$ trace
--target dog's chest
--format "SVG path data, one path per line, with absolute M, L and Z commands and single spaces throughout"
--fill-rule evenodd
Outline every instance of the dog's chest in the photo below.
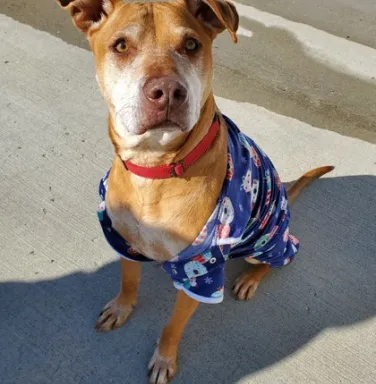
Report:
M 202 192 L 197 186 L 195 191 L 187 190 L 177 187 L 169 190 L 165 188 L 163 193 L 159 194 L 155 185 L 148 189 L 146 185 L 139 185 L 139 188 L 129 188 L 126 194 L 116 186 L 116 180 L 110 178 L 106 199 L 106 205 L 108 214 L 111 219 L 113 228 L 126 240 L 133 250 L 151 259 L 162 262 L 176 257 L 179 253 L 193 242 L 202 229 L 210 215 L 216 202 L 216 196 L 211 197 Z
M 126 207 L 112 207 L 109 204 L 108 211 L 114 227 L 127 241 L 133 250 L 151 259 L 158 261 L 165 261 L 174 257 L 183 249 L 190 244 L 186 241 L 175 234 L 173 228 L 182 224 L 170 217 L 158 218 L 156 216 L 140 212 L 136 214 L 134 209 Z

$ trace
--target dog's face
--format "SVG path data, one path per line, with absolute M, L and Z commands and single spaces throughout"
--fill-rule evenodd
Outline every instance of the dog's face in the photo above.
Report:
M 61 5 L 70 9 L 73 20 L 77 27 L 86 33 L 95 57 L 97 78 L 102 93 L 108 105 L 116 133 L 120 139 L 125 140 L 130 148 L 146 138 L 153 137 L 167 141 L 183 133 L 189 132 L 196 124 L 200 116 L 200 112 L 212 89 L 212 42 L 217 34 L 227 28 L 235 42 L 238 25 L 238 16 L 233 5 L 222 0 L 178 0 L 174 2 L 140 3 L 127 3 L 120 0 L 58 0 Z

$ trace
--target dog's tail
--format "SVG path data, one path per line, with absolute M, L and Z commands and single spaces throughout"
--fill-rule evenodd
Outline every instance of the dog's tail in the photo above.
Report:
M 331 172 L 334 168 L 334 166 L 323 166 L 309 171 L 302 176 L 292 185 L 287 189 L 288 200 L 290 205 L 300 193 L 303 188 L 311 184 L 311 183 L 325 174 Z

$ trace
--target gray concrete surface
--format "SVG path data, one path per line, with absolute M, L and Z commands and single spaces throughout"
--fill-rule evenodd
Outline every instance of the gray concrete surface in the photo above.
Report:
M 374 0 L 363 0 L 357 3 L 347 0 L 281 1 L 245 0 L 237 4 L 241 14 L 241 25 L 252 32 L 253 36 L 241 36 L 239 45 L 235 47 L 226 35 L 220 37 L 215 47 L 216 67 L 217 79 L 215 89 L 217 95 L 235 100 L 249 102 L 290 117 L 343 134 L 376 143 L 376 110 L 374 101 L 376 97 L 376 53 L 374 49 L 376 45 L 376 5 Z M 76 31 L 67 15 L 60 9 L 55 0 L 39 0 L 35 2 L 26 0 L 3 0 L 0 4 L 0 13 L 6 14 L 19 21 L 53 34 L 72 44 L 87 48 L 87 43 L 80 33 Z M 362 63 L 369 63 L 369 71 L 362 76 L 357 71 L 351 72 L 343 63 L 331 64 L 340 55 L 344 63 L 352 62 L 362 67 Z M 319 53 L 311 45 L 307 38 L 318 35 L 317 45 L 327 51 L 329 57 L 318 60 Z M 306 26 L 306 38 L 302 40 L 296 32 Z M 286 22 L 282 29 L 277 22 L 280 15 Z
M 174 383 L 294 383 L 374 383 L 376 368 L 376 209 L 376 147 L 373 143 L 373 130 L 375 95 L 371 80 L 375 55 L 371 40 L 364 40 L 373 25 L 356 28 L 357 44 L 341 37 L 340 20 L 327 27 L 310 12 L 308 17 L 296 1 L 288 7 L 279 7 L 276 2 L 253 2 L 263 10 L 239 6 L 242 18 L 240 45 L 232 47 L 227 36 L 220 37 L 216 47 L 218 103 L 271 157 L 285 181 L 294 181 L 305 169 L 324 164 L 335 164 L 335 171 L 309 188 L 294 205 L 292 231 L 302 242 L 301 252 L 292 266 L 273 272 L 261 286 L 252 303 L 238 303 L 230 296 L 231 281 L 246 267 L 241 261 L 227 265 L 225 302 L 218 306 L 202 305 L 187 328 L 180 350 L 180 372 Z M 0 382 L 7 384 L 146 383 L 146 366 L 172 305 L 175 292 L 167 276 L 154 265 L 145 265 L 138 308 L 123 329 L 101 336 L 94 332 L 93 325 L 100 308 L 117 292 L 119 275 L 116 258 L 105 242 L 96 221 L 97 182 L 111 163 L 112 151 L 107 135 L 105 107 L 95 84 L 92 57 L 89 52 L 51 36 L 62 25 L 71 30 L 55 6 L 40 0 L 38 12 L 28 2 L 7 0 L 0 5 L 1 11 L 51 33 L 44 33 L 0 14 L 0 161 L 1 167 L 0 214 Z M 355 16 L 361 11 L 371 18 L 372 10 L 342 2 L 333 2 L 337 10 Z M 332 112 L 323 113 L 323 97 L 331 86 L 334 91 Z M 64 39 L 79 46 L 73 34 L 61 30 Z M 347 124 L 349 131 L 336 132 L 341 121 Z M 269 12 L 282 14 L 281 19 Z M 302 99 L 292 97 L 295 91 Z M 289 8 L 295 17 L 289 17 Z

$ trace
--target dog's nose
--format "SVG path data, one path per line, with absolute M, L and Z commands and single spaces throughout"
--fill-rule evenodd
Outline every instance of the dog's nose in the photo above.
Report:
M 182 105 L 187 99 L 187 91 L 185 87 L 175 78 L 171 77 L 159 77 L 151 79 L 145 83 L 143 91 L 147 99 L 151 104 L 159 109 L 164 109 L 168 107 L 170 109 L 174 108 L 175 109 Z

